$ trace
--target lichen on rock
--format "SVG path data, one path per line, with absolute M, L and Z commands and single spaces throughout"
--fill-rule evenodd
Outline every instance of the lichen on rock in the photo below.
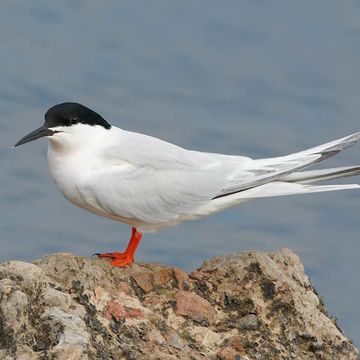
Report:
M 71 254 L 56 254 L 48 256 L 31 264 L 15 261 L 0 264 L 0 359 L 8 360 L 67 359 L 163 360 L 181 359 L 246 360 L 285 359 L 313 360 L 322 359 L 359 359 L 357 350 L 327 314 L 323 305 L 305 273 L 299 258 L 287 248 L 275 253 L 250 252 L 226 255 L 205 261 L 202 267 L 190 274 L 178 268 L 163 266 L 156 264 L 137 264 L 124 268 L 116 268 L 101 260 L 77 257 Z

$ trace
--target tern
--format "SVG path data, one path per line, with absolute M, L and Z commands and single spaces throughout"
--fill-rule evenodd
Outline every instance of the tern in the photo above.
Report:
M 30 133 L 17 142 L 16 146 L 44 137 L 49 138 L 49 143 L 47 155 L 50 172 L 61 192 L 73 204 L 98 215 L 128 224 L 132 227 L 132 236 L 124 253 L 116 252 L 96 255 L 109 261 L 115 266 L 121 267 L 133 263 L 136 249 L 142 237 L 142 232 L 154 231 L 218 212 L 232 206 L 257 198 L 359 188 L 360 184 L 324 185 L 312 185 L 315 182 L 360 174 L 360 166 L 351 166 L 317 170 L 303 170 L 306 168 L 330 157 L 352 145 L 360 139 L 360 132 L 302 151 L 279 157 L 255 159 L 244 156 L 226 155 L 188 150 L 157 138 L 134 132 L 127 131 L 109 124 L 104 118 L 94 111 L 78 103 L 66 102 L 51 107 L 45 114 L 45 122 L 41 127 Z

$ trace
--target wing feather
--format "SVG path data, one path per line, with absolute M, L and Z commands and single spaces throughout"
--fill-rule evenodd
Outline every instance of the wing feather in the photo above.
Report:
M 354 134 L 299 152 L 284 156 L 279 157 L 255 160 L 242 164 L 238 172 L 235 170 L 233 180 L 224 187 L 213 199 L 229 195 L 256 187 L 277 180 L 298 170 L 305 168 L 318 162 L 324 160 L 353 145 L 360 139 L 360 132 Z M 244 177 L 244 171 L 246 175 Z
M 225 197 L 232 194 L 264 185 L 324 159 L 350 146 L 360 138 L 360 133 L 355 134 L 311 149 L 281 157 L 255 160 L 245 157 L 190 151 L 153 137 L 121 130 L 121 136 L 116 133 L 114 139 L 102 153 L 100 164 L 82 177 L 82 184 L 78 187 L 82 197 L 91 204 L 92 210 L 106 216 L 130 223 L 148 224 L 156 226 L 167 223 L 176 223 L 178 219 L 191 218 L 191 214 L 197 214 L 199 209 L 206 207 L 214 199 Z

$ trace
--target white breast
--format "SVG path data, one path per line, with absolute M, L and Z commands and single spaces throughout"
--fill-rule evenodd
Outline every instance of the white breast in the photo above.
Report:
M 83 208 L 88 208 L 89 204 L 85 200 L 82 193 L 82 178 L 89 170 L 92 165 L 89 163 L 89 159 L 87 158 L 85 153 L 79 151 L 70 153 L 63 151 L 51 142 L 49 142 L 48 153 L 47 152 L 49 170 L 55 182 L 64 196 L 74 204 Z
M 103 194 L 100 190 L 102 183 L 95 187 L 90 185 L 88 181 L 89 173 L 91 177 L 94 172 L 99 172 L 108 165 L 104 161 L 91 151 L 91 147 L 87 147 L 86 150 L 65 151 L 64 148 L 57 146 L 56 142 L 49 142 L 48 153 L 47 152 L 49 170 L 54 180 L 64 197 L 77 206 L 98 215 L 128 224 L 144 230 L 153 231 L 162 226 L 154 224 L 148 224 L 140 219 L 132 217 L 126 217 L 126 207 L 124 207 L 124 214 L 120 211 L 115 212 L 105 208 L 102 199 Z M 118 161 L 117 167 L 128 167 L 127 163 L 122 164 Z M 107 192 L 112 189 L 106 189 Z M 116 196 L 112 199 L 115 200 Z

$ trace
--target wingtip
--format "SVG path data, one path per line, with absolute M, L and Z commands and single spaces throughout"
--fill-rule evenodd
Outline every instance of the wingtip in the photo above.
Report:
M 356 132 L 347 136 L 346 138 L 349 140 L 350 139 L 352 139 L 356 141 L 360 140 L 360 131 L 358 132 Z

